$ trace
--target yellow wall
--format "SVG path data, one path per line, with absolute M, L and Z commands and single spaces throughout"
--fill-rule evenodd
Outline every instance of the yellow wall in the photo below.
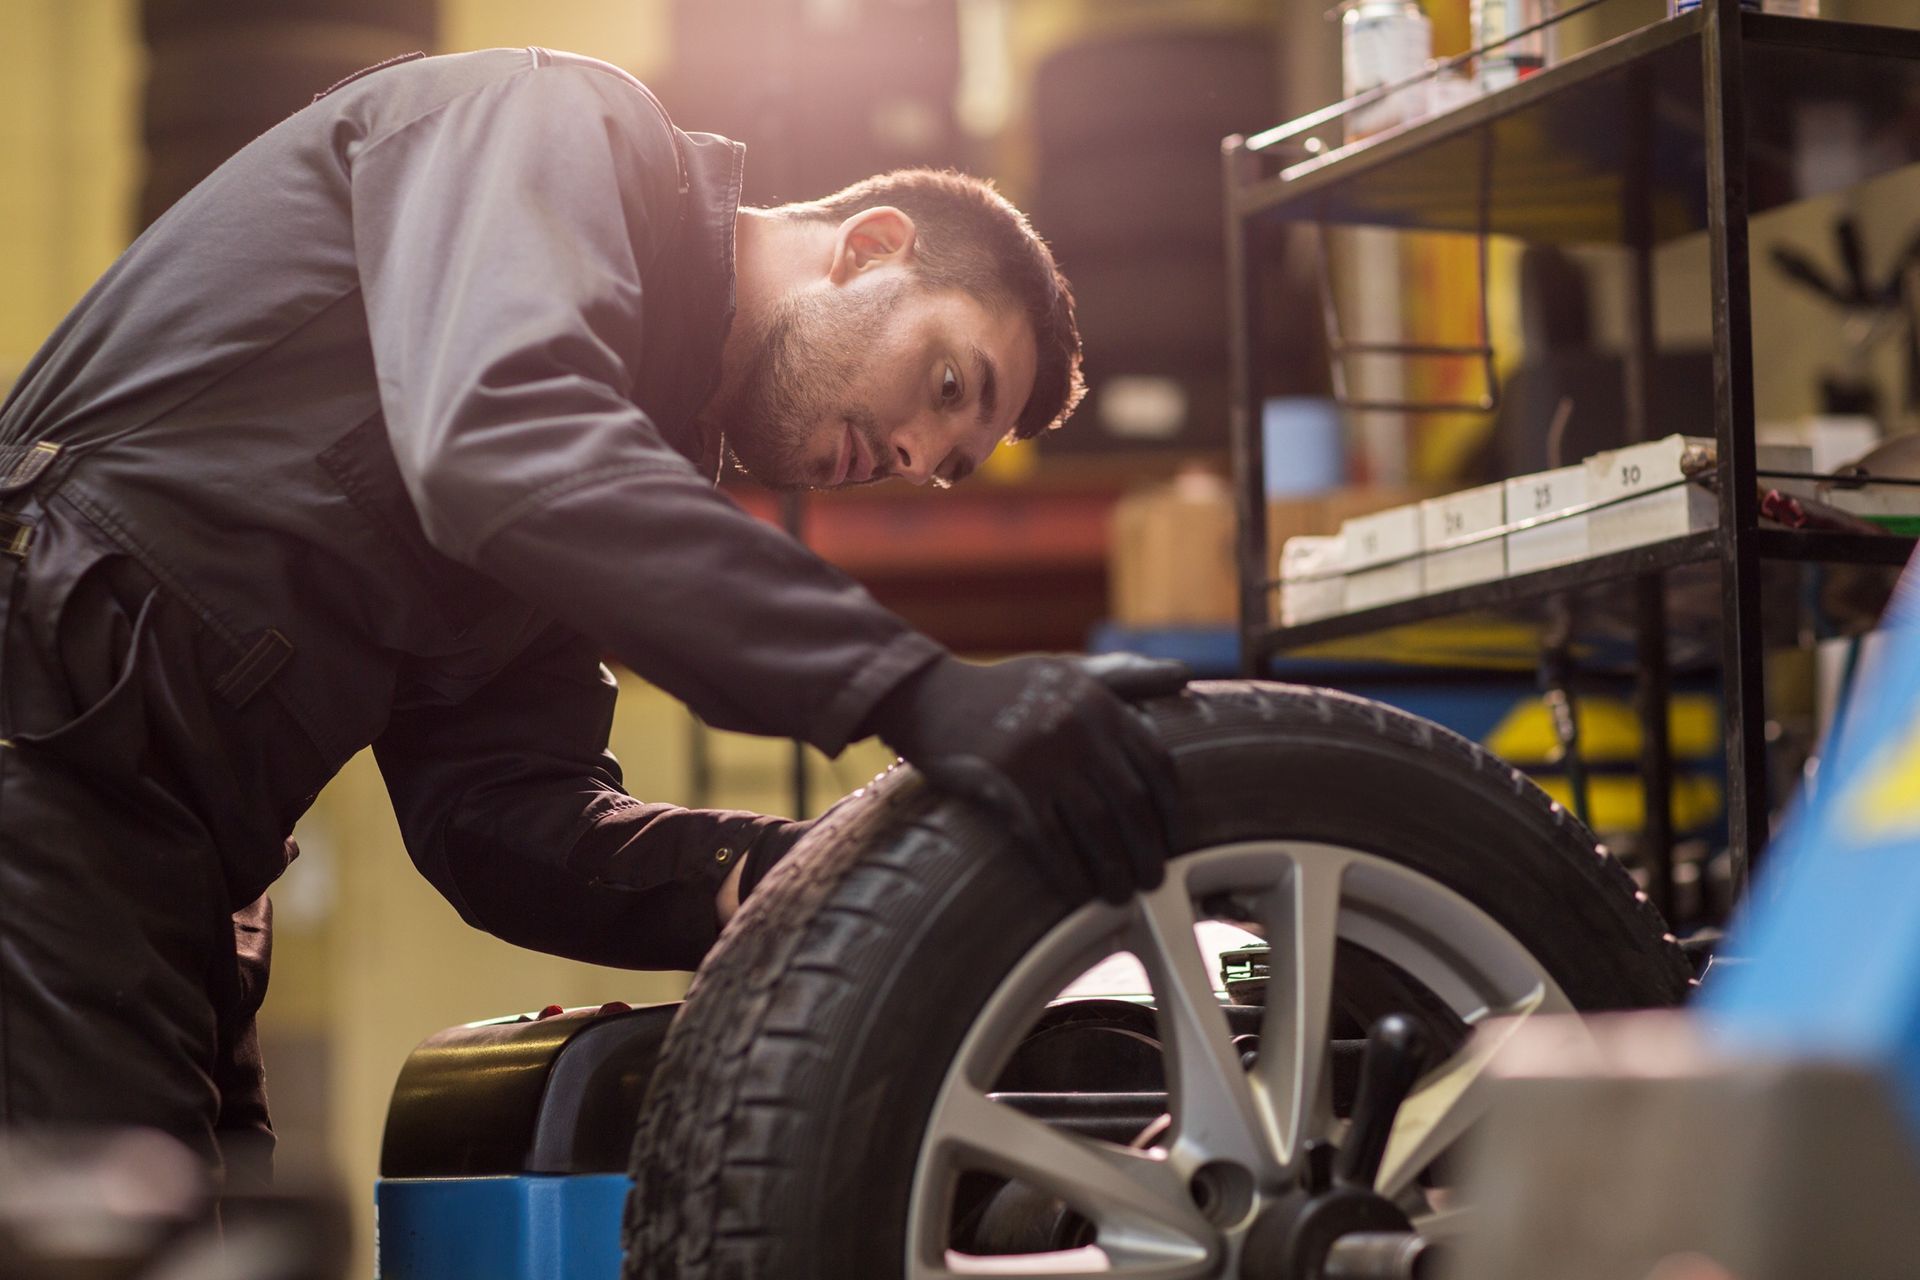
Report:
M 0 76 L 0 390 L 9 386 L 48 332 L 124 246 L 130 233 L 137 167 L 137 97 L 142 61 L 137 46 L 134 0 L 9 0 L 0 6 L 0 48 L 7 69 Z

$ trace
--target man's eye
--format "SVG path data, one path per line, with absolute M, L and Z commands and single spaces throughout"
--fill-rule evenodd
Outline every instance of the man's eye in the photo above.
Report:
M 951 366 L 946 366 L 943 371 L 943 377 L 940 394 L 941 402 L 946 405 L 951 405 L 959 400 L 961 393 L 961 387 L 957 375 Z

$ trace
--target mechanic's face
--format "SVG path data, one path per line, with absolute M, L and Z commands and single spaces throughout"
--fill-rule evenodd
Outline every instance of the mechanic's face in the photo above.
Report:
M 899 476 L 918 484 L 952 484 L 976 468 L 1008 433 L 1032 390 L 1036 360 L 1032 326 L 1013 309 L 993 310 L 961 291 L 930 291 L 918 285 L 903 254 L 876 252 L 838 277 L 830 276 L 781 300 L 761 327 L 745 382 L 723 421 L 739 464 L 763 482 L 777 488 L 838 487 Z M 863 249 L 856 237 L 850 255 Z

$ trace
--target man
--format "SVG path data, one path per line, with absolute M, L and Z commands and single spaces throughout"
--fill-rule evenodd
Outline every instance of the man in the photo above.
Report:
M 70 314 L 0 409 L 0 559 L 7 604 L 0 679 L 0 1101 L 6 1122 L 147 1123 L 181 1134 L 210 1158 L 258 1164 L 239 1136 L 268 1134 L 251 1018 L 266 984 L 266 889 L 294 853 L 286 834 L 323 784 L 356 750 L 373 745 L 414 861 L 469 922 L 527 947 L 629 968 L 694 966 L 728 913 L 806 826 L 758 815 L 696 811 L 629 799 L 606 747 L 614 687 L 598 658 L 610 653 L 720 727 L 803 738 L 829 753 L 875 732 L 940 785 L 995 808 L 1063 892 L 1118 897 L 1157 881 L 1172 807 L 1170 762 L 1138 717 L 1081 666 L 1055 658 L 966 665 L 877 605 L 856 585 L 713 491 L 726 458 L 776 487 L 961 480 L 1003 439 L 1055 426 L 1080 396 L 1078 339 L 1066 285 L 1020 215 L 977 181 L 920 172 L 875 179 L 818 204 L 743 211 L 739 145 L 675 129 L 640 84 L 605 63 L 535 49 L 401 60 L 345 81 L 242 151 L 145 233 Z M 1143 665 L 1109 680 L 1170 691 L 1180 674 Z

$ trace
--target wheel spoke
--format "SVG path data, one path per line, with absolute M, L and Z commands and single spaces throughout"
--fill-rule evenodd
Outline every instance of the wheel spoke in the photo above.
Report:
M 951 1276 L 1037 1277 L 1111 1274 L 1110 1260 L 1104 1251 L 1094 1245 L 1079 1249 L 1039 1254 L 998 1256 L 970 1255 L 947 1251 L 942 1268 L 922 1271 L 920 1275 L 930 1280 Z
M 1135 949 L 1148 973 L 1165 1048 L 1175 1157 L 1184 1167 L 1218 1159 L 1239 1163 L 1260 1179 L 1275 1174 L 1277 1167 L 1269 1125 L 1232 1041 L 1230 1029 L 1195 936 L 1196 915 L 1186 883 L 1176 864 L 1159 888 L 1136 899 L 1142 935 Z
M 1129 1258 L 1094 1245 L 1078 1249 L 1041 1254 L 997 1256 L 967 1255 L 948 1251 L 941 1268 L 920 1269 L 911 1280 L 938 1280 L 958 1276 L 990 1276 L 1010 1280 L 1027 1277 L 1097 1276 L 1127 1280 L 1197 1280 L 1214 1275 L 1210 1260 Z
M 1376 1183 L 1376 1191 L 1390 1198 L 1400 1195 L 1424 1169 L 1486 1112 L 1488 1101 L 1488 1068 L 1499 1050 L 1546 1002 L 1545 988 L 1537 988 L 1516 1003 L 1500 1011 L 1467 1040 L 1460 1050 L 1424 1077 L 1400 1107 Z
M 1270 955 L 1270 970 L 1256 1075 L 1276 1116 L 1282 1159 L 1294 1161 L 1306 1140 L 1327 1135 L 1332 1119 L 1329 1037 L 1337 927 L 1346 860 L 1327 854 L 1292 858 L 1290 876 L 1266 895 L 1264 904 Z
M 1117 1262 L 1190 1267 L 1211 1257 L 1215 1232 L 1193 1205 L 1182 1178 L 1162 1156 L 1081 1138 L 1049 1126 L 970 1088 L 959 1088 L 946 1096 L 933 1138 L 954 1152 L 947 1160 L 957 1170 L 985 1171 L 1021 1181 L 1055 1195 L 1096 1225 L 1100 1247 Z M 1141 1276 L 1201 1274 L 1193 1271 L 1139 1271 Z

